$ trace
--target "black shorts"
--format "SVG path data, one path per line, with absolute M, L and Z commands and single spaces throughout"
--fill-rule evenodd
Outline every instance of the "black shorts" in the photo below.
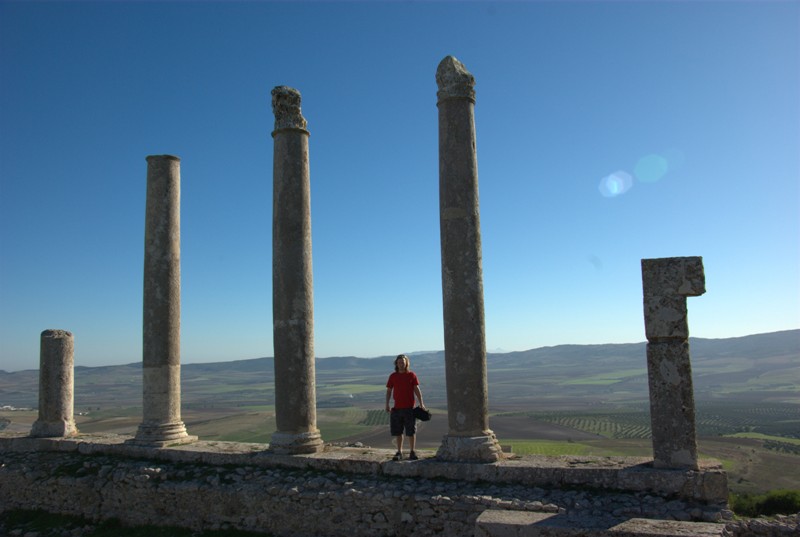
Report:
M 414 436 L 416 431 L 416 419 L 414 418 L 413 409 L 409 408 L 407 409 L 392 409 L 390 415 L 390 430 L 392 436 L 399 436 L 405 433 L 406 436 Z

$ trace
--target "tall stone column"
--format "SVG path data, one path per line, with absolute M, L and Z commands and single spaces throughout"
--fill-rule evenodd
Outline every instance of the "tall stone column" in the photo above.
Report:
M 74 421 L 74 341 L 72 333 L 64 330 L 46 330 L 41 333 L 40 344 L 39 412 L 37 421 L 33 424 L 30 437 L 67 437 L 77 435 L 78 431 Z
M 686 297 L 702 295 L 705 291 L 705 276 L 701 257 L 677 257 L 656 259 L 641 259 L 645 326 L 647 341 L 647 358 L 654 466 L 662 468 L 681 468 L 698 469 L 698 460 L 696 438 L 695 408 L 690 360 Z
M 488 462 L 498 460 L 502 452 L 493 432 L 489 428 L 481 248 L 478 194 L 478 182 L 474 109 L 475 99 L 474 78 L 457 59 L 449 55 L 440 62 L 436 74 L 438 88 L 440 223 L 445 356 L 449 431 L 438 451 L 437 457 L 443 460 Z
M 307 123 L 301 112 L 301 97 L 298 90 L 279 85 L 272 90 L 272 106 L 275 117 L 273 175 L 273 324 L 276 412 L 277 431 L 272 434 L 270 450 L 277 453 L 295 454 L 316 452 L 322 449 L 323 443 L 316 425 L 312 259 L 309 166 Z
M 143 317 L 143 418 L 132 444 L 157 447 L 194 441 L 197 437 L 189 436 L 181 419 L 180 376 L 180 158 L 169 155 L 148 156 L 145 231 Z

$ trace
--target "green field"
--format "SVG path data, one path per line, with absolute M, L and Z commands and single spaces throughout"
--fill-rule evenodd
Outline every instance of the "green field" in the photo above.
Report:
M 635 368 L 637 369 L 620 370 L 603 373 L 587 377 L 583 377 L 572 379 L 562 382 L 562 385 L 611 385 L 616 384 L 624 379 L 642 376 L 643 372 L 641 368 Z
M 800 446 L 800 439 L 796 438 L 789 438 L 783 437 L 773 436 L 757 433 L 735 433 L 737 434 L 727 435 L 726 436 L 737 438 L 750 438 L 785 443 L 793 445 Z
M 645 343 L 628 344 L 568 345 L 486 355 L 491 427 L 502 445 L 510 445 L 515 453 L 545 455 L 652 456 Z M 692 368 L 699 455 L 720 460 L 729 474 L 732 490 L 757 493 L 780 488 L 800 490 L 800 472 L 785 471 L 800 464 L 800 330 L 717 340 L 691 338 Z M 181 366 L 181 410 L 188 430 L 202 439 L 267 443 L 275 429 L 274 359 L 268 358 Z M 393 443 L 388 433 L 388 415 L 384 410 L 385 383 L 392 366 L 391 358 L 338 357 L 318 359 L 315 368 L 317 424 L 326 442 L 362 443 L 370 447 L 391 449 Z M 75 367 L 75 413 L 80 431 L 134 434 L 141 420 L 142 387 L 141 363 L 103 367 Z M 427 405 L 434 410 L 434 419 L 421 425 L 416 447 L 434 451 L 448 432 L 447 394 L 443 351 L 413 354 L 412 367 L 419 376 Z M 38 406 L 39 377 L 36 369 L 9 373 L 0 371 L 0 404 L 24 409 Z M 29 431 L 37 411 L 0 411 L 0 427 L 16 433 Z
M 591 450 L 589 446 L 579 443 L 561 442 L 557 441 L 508 439 L 503 438 L 500 445 L 507 446 L 511 446 L 513 454 L 520 455 L 539 455 L 548 456 L 571 455 L 589 455 Z
M 800 466 L 800 431 L 796 426 L 797 406 L 777 404 L 745 405 L 729 404 L 698 409 L 698 449 L 701 457 L 718 459 L 728 473 L 730 490 L 740 493 L 762 493 L 776 489 L 800 489 L 800 472 L 785 471 Z M 649 437 L 649 414 L 640 410 L 595 410 L 590 411 L 510 412 L 499 409 L 490 414 L 490 424 L 502 446 L 510 446 L 515 455 L 633 456 L 652 457 L 652 449 Z M 205 440 L 268 443 L 276 427 L 273 407 L 269 405 L 247 410 L 237 406 L 210 410 L 192 409 L 183 413 L 189 432 Z M 317 424 L 325 441 L 361 442 L 372 447 L 391 448 L 391 440 L 388 434 L 388 414 L 381 408 L 363 408 L 355 406 L 318 409 Z M 105 408 L 76 418 L 79 429 L 84 433 L 101 432 L 134 433 L 141 419 L 140 407 Z M 423 425 L 418 440 L 420 449 L 435 449 L 447 428 L 446 409 L 434 409 L 434 420 Z M 33 411 L 0 411 L 0 427 L 26 432 L 38 415 Z
M 744 405 L 732 404 L 699 405 L 696 414 L 697 436 L 744 436 L 794 444 L 800 442 L 800 416 L 797 405 L 787 404 L 768 404 Z M 526 412 L 507 413 L 509 415 L 525 415 L 534 420 L 543 421 L 609 438 L 624 439 L 651 438 L 649 412 L 641 410 L 598 410 L 585 412 L 572 411 Z

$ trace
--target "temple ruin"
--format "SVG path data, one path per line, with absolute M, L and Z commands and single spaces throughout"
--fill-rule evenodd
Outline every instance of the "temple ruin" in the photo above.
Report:
M 383 450 L 338 448 L 325 445 L 316 424 L 310 188 L 307 120 L 302 116 L 300 91 L 282 85 L 273 89 L 273 316 L 276 428 L 270 445 L 204 441 L 188 434 L 180 413 L 180 159 L 170 155 L 148 156 L 144 280 L 143 351 L 143 417 L 135 437 L 78 434 L 73 417 L 73 341 L 70 332 L 50 329 L 42 334 L 39 418 L 28 436 L 0 434 L 0 452 L 7 460 L 0 486 L 0 497 L 8 508 L 23 506 L 87 516 L 95 504 L 105 506 L 103 516 L 116 516 L 133 523 L 160 523 L 202 528 L 215 524 L 282 535 L 515 535 L 722 535 L 719 513 L 727 503 L 727 479 L 718 462 L 698 460 L 689 349 L 686 298 L 706 292 L 701 257 L 642 259 L 643 298 L 652 424 L 653 458 L 591 458 L 505 457 L 489 424 L 475 121 L 475 78 L 458 60 L 448 55 L 438 67 L 440 227 L 448 428 L 435 457 L 411 463 L 391 463 Z M 638 503 L 652 497 L 678 505 L 670 521 L 647 516 L 646 510 L 577 517 L 569 513 L 583 513 L 574 502 L 544 504 L 536 501 L 472 501 L 455 489 L 469 490 L 476 482 L 539 491 L 585 488 L 601 495 L 622 495 Z M 25 470 L 24 453 L 52 453 L 44 462 L 55 469 L 64 457 L 88 457 L 83 464 L 88 470 L 63 482 L 87 500 L 82 504 L 43 491 L 63 487 Z M 200 471 L 194 486 L 183 488 L 175 464 L 193 464 L 198 468 L 218 468 L 213 479 Z M 434 478 L 460 483 L 447 497 L 426 483 Z M 275 485 L 271 479 L 304 471 L 291 488 Z M 121 477 L 111 487 L 102 488 L 109 474 L 103 466 L 117 464 Z M 341 473 L 355 476 L 330 495 L 326 492 Z M 410 479 L 425 482 L 423 494 L 405 483 Z M 368 493 L 374 479 L 390 493 Z M 258 487 L 246 485 L 252 475 L 259 476 Z M 147 467 L 136 466 L 132 461 L 151 460 Z

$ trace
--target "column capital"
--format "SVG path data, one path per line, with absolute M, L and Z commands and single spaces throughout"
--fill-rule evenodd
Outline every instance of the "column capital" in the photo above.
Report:
M 44 338 L 60 339 L 65 338 L 71 338 L 73 337 L 72 333 L 66 330 L 56 329 L 46 329 L 41 333 L 41 337 Z
M 153 161 L 167 161 L 171 160 L 175 161 L 180 162 L 180 157 L 174 155 L 168 154 L 162 154 L 158 155 L 150 155 L 146 156 L 146 160 L 148 163 L 152 160 Z
M 305 131 L 308 124 L 302 114 L 301 107 L 301 95 L 298 90 L 287 86 L 277 86 L 271 91 L 272 99 L 272 107 L 275 119 L 274 131 L 285 129 L 297 129 Z
M 705 278 L 702 257 L 698 256 L 682 257 L 647 259 L 641 259 L 643 283 L 643 293 L 645 297 L 652 296 L 699 296 L 705 293 Z
M 474 89 L 475 81 L 474 77 L 459 60 L 452 56 L 447 56 L 440 62 L 436 72 L 436 80 L 438 88 L 437 96 L 439 103 L 446 99 L 459 98 L 463 98 L 475 103 L 475 93 Z
M 644 315 L 646 336 L 649 342 L 673 340 L 686 340 L 689 336 L 686 298 L 692 296 L 699 296 L 705 293 L 705 280 L 702 257 L 679 257 L 641 260 L 642 271 Z

